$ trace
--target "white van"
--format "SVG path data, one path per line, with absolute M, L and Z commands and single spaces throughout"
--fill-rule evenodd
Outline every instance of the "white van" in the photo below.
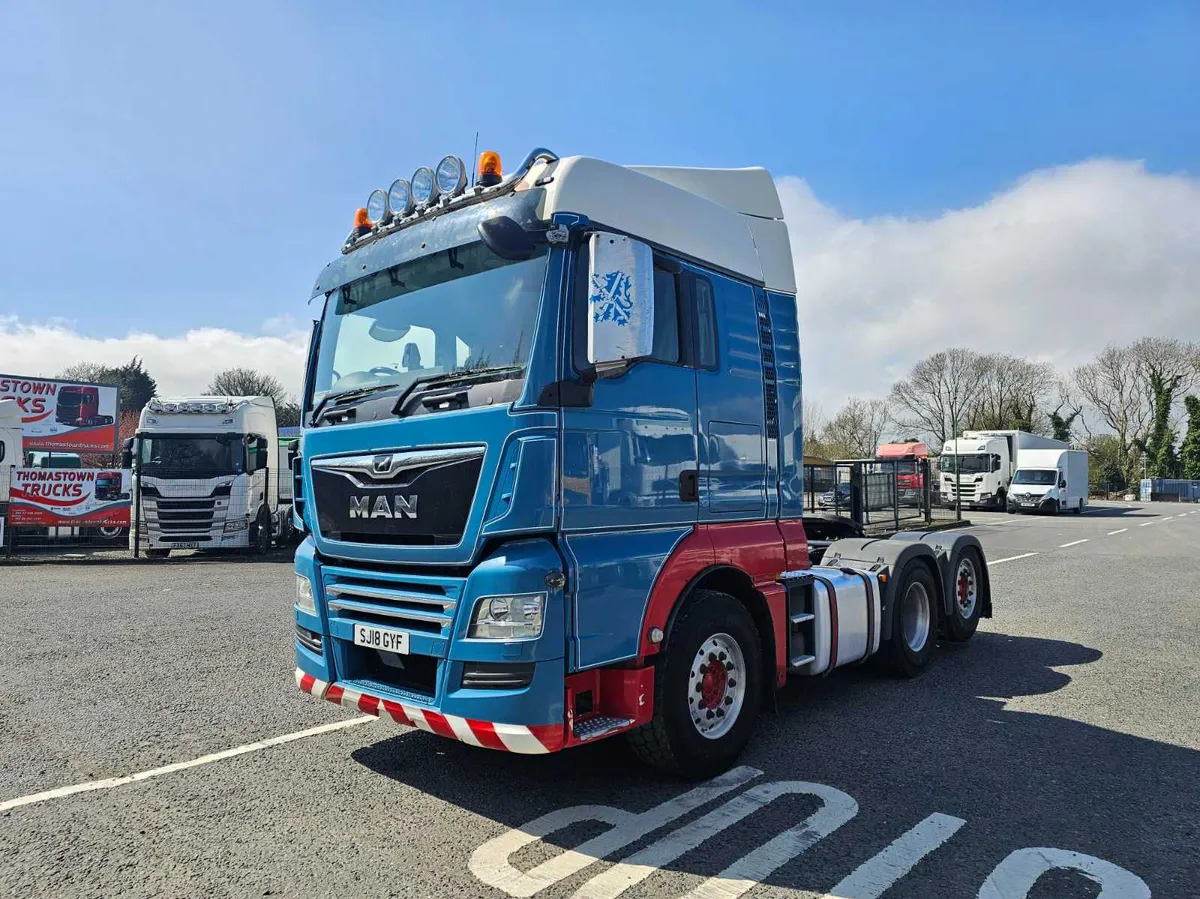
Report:
M 1022 449 L 1017 453 L 1017 469 L 1012 479 L 1007 506 L 1009 512 L 1046 512 L 1053 514 L 1069 511 L 1079 514 L 1087 507 L 1089 478 L 1087 452 L 1079 450 L 1037 449 Z

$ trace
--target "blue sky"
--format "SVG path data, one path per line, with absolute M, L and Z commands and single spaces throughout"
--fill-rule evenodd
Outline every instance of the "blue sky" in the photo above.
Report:
M 1100 157 L 1143 161 L 1149 173 L 1197 175 L 1200 165 L 1200 4 L 766 2 L 743 14 L 734 3 L 526 4 L 257 2 L 188 4 L 7 0 L 0 8 L 6 50 L 0 60 L 0 313 L 33 323 L 63 317 L 89 337 L 116 337 L 138 329 L 166 335 L 205 325 L 255 333 L 273 316 L 307 317 L 305 301 L 317 271 L 334 253 L 369 191 L 453 151 L 468 158 L 475 132 L 511 165 L 535 145 L 627 162 L 720 166 L 764 165 L 777 175 L 801 176 L 821 203 L 848 217 L 926 217 L 981 203 L 1033 170 Z

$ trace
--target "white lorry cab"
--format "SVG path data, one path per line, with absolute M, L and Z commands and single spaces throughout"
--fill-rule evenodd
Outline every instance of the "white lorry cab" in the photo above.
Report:
M 9 499 L 13 469 L 22 464 L 22 437 L 20 409 L 16 401 L 11 399 L 0 400 L 0 515 L 6 512 Z
M 249 548 L 263 554 L 276 542 L 291 537 L 292 482 L 281 455 L 274 402 L 270 397 L 205 397 L 155 398 L 143 409 L 136 434 L 126 444 L 126 466 L 134 470 L 132 550 L 137 539 L 148 557 L 165 557 L 173 549 L 214 549 Z
M 1017 454 L 1026 449 L 1068 450 L 1068 443 L 1018 430 L 963 431 L 960 438 L 945 441 L 939 463 L 941 496 L 947 507 L 953 507 L 960 502 L 962 506 L 1006 509 L 1009 487 L 1017 467 Z
M 1039 449 L 1026 449 L 1018 452 L 1017 466 L 1008 495 L 1008 512 L 1044 512 L 1052 514 L 1069 511 L 1079 515 L 1087 505 L 1089 478 L 1087 453 L 1081 450 Z

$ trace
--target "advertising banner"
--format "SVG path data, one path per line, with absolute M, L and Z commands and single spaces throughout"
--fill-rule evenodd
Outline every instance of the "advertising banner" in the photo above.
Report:
M 129 527 L 131 511 L 131 472 L 127 470 L 17 468 L 12 473 L 8 519 L 10 526 L 86 526 Z
M 118 426 L 118 391 L 117 387 L 0 374 L 0 400 L 14 398 L 20 410 L 24 449 L 92 453 L 113 453 L 117 452 Z

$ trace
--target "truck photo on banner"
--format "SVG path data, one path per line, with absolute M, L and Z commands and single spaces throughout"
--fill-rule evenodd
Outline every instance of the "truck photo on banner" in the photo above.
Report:
M 130 526 L 130 499 L 131 479 L 130 470 L 17 468 L 12 472 L 8 521 L 10 527 L 31 526 L 71 526 L 126 527 Z
M 20 410 L 24 449 L 73 452 L 114 453 L 117 445 L 118 387 L 0 374 L 0 400 L 14 399 Z

